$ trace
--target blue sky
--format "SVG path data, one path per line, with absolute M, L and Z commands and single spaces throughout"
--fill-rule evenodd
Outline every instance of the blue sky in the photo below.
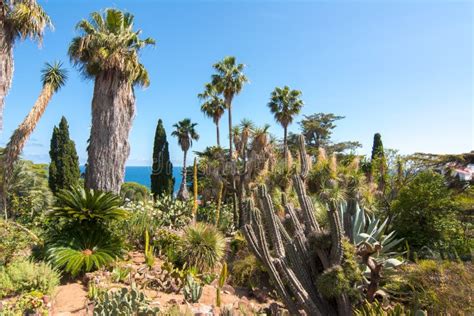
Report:
M 302 114 L 330 112 L 346 116 L 334 133 L 335 141 L 356 140 L 364 144 L 359 153 L 370 153 L 374 133 L 381 132 L 385 147 L 399 149 L 403 154 L 415 152 L 458 153 L 474 149 L 473 98 L 473 4 L 469 1 L 280 1 L 276 2 L 262 1 L 171 1 L 39 0 L 51 17 L 55 26 L 54 31 L 47 31 L 42 48 L 28 41 L 15 45 L 15 74 L 4 114 L 4 129 L 0 136 L 0 146 L 5 144 L 8 138 L 30 109 L 40 90 L 40 70 L 46 61 L 63 60 L 69 69 L 69 82 L 53 99 L 24 151 L 24 157 L 39 162 L 49 162 L 49 144 L 53 126 L 58 123 L 62 115 L 66 116 L 82 163 L 87 160 L 86 141 L 89 136 L 91 103 L 93 82 L 84 80 L 68 61 L 67 48 L 75 32 L 75 24 L 91 12 L 110 7 L 124 9 L 134 14 L 136 26 L 143 30 L 143 35 L 156 38 L 157 47 L 143 50 L 142 60 L 150 72 L 151 84 L 147 89 L 136 89 L 137 113 L 130 136 L 131 152 L 128 165 L 146 165 L 150 164 L 154 132 L 158 118 L 162 118 L 169 135 L 174 123 L 186 116 L 197 122 L 201 138 L 191 149 L 200 150 L 215 143 L 215 127 L 200 111 L 197 96 L 212 73 L 212 64 L 227 55 L 235 55 L 239 61 L 248 65 L 246 72 L 250 82 L 235 99 L 233 107 L 234 123 L 248 117 L 260 125 L 272 123 L 271 133 L 282 136 L 282 130 L 274 121 L 266 105 L 273 87 L 286 85 L 302 91 L 305 104 Z M 175 139 L 169 137 L 171 155 L 175 164 L 181 164 L 182 154 Z M 221 122 L 221 131 L 227 130 L 227 116 Z M 293 124 L 289 129 L 297 132 L 298 124 Z M 221 134 L 221 142 L 226 143 L 225 133 Z

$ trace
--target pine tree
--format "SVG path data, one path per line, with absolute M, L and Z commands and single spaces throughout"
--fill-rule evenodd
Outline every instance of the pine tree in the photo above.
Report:
M 155 199 L 158 195 L 171 195 L 174 189 L 173 166 L 170 160 L 168 144 L 165 130 L 161 119 L 159 119 L 155 134 L 153 154 L 153 161 L 151 179 L 151 191 Z
M 54 126 L 51 142 L 49 155 L 50 153 L 51 162 L 49 168 L 49 185 L 52 191 L 55 193 L 62 189 L 67 189 L 77 184 L 80 177 L 79 161 L 74 142 L 70 139 L 68 123 L 65 117 L 62 117 L 58 127 Z

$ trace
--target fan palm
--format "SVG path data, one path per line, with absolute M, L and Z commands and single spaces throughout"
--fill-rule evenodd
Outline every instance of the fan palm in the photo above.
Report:
M 183 151 L 183 167 L 182 171 L 183 175 L 181 184 L 178 192 L 177 197 L 182 200 L 186 200 L 190 197 L 187 189 L 186 180 L 187 171 L 186 164 L 187 153 L 189 149 L 192 145 L 193 140 L 198 140 L 199 136 L 196 130 L 197 123 L 192 123 L 191 120 L 186 118 L 172 126 L 176 129 L 170 134 L 178 139 L 178 143 Z
M 87 168 L 85 182 L 87 188 L 118 193 L 123 182 L 126 161 L 130 150 L 128 139 L 135 111 L 135 105 L 134 86 L 149 86 L 149 80 L 148 73 L 139 59 L 139 51 L 146 46 L 155 44 L 152 38 L 140 39 L 141 31 L 134 31 L 133 15 L 114 9 L 107 9 L 103 14 L 96 12 L 92 13 L 89 21 L 83 20 L 76 25 L 80 32 L 80 36 L 73 38 L 69 48 L 69 55 L 72 61 L 82 72 L 87 77 L 95 80 L 94 93 L 92 101 L 92 120 L 91 135 L 89 139 Z
M 219 122 L 225 110 L 225 104 L 223 99 L 219 95 L 217 91 L 216 87 L 209 83 L 205 85 L 205 92 L 198 94 L 198 99 L 205 101 L 201 106 L 201 110 L 207 117 L 212 118 L 216 128 L 217 146 L 220 146 L 220 137 Z
M 282 88 L 276 87 L 272 93 L 268 106 L 276 121 L 283 127 L 284 131 L 284 140 L 283 144 L 284 148 L 284 156 L 287 160 L 287 152 L 288 148 L 287 143 L 287 130 L 289 125 L 293 122 L 293 118 L 299 113 L 304 104 L 300 98 L 301 96 L 301 92 L 297 90 L 291 90 L 287 85 Z
M 67 71 L 62 68 L 62 64 L 59 62 L 52 64 L 46 63 L 45 67 L 42 71 L 42 81 L 43 87 L 39 96 L 33 107 L 20 125 L 13 133 L 4 151 L 3 158 L 3 187 L 7 186 L 10 180 L 13 170 L 13 165 L 18 158 L 24 147 L 29 137 L 36 127 L 36 126 L 46 109 L 46 108 L 55 92 L 56 92 L 64 85 L 67 78 Z
M 216 87 L 217 92 L 223 95 L 225 107 L 228 109 L 229 131 L 229 156 L 231 160 L 232 158 L 232 103 L 234 96 L 240 93 L 243 86 L 248 80 L 243 73 L 245 65 L 236 63 L 236 58 L 232 56 L 228 56 L 221 61 L 213 65 L 216 73 L 212 75 L 212 85 Z
M 14 44 L 17 39 L 23 40 L 29 38 L 41 42 L 43 37 L 44 31 L 47 26 L 52 26 L 49 16 L 45 13 L 42 7 L 34 0 L 4 0 L 0 2 L 0 129 L 1 127 L 4 104 L 4 99 L 10 88 L 12 80 L 14 67 L 13 56 L 13 50 Z

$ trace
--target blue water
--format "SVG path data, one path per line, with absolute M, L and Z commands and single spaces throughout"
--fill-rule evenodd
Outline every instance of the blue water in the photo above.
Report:
M 151 173 L 151 166 L 127 166 L 125 173 L 125 182 L 136 182 L 146 186 L 150 189 L 151 181 L 150 177 Z M 173 175 L 175 179 L 174 190 L 176 193 L 179 189 L 179 186 L 181 182 L 182 177 L 181 172 L 182 167 L 173 167 Z M 84 171 L 84 166 L 80 166 L 81 173 L 85 172 Z

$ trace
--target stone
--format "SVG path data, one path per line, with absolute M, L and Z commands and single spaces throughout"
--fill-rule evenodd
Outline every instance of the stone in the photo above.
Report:
M 235 290 L 232 286 L 225 284 L 222 288 L 223 292 L 227 294 L 235 295 Z

